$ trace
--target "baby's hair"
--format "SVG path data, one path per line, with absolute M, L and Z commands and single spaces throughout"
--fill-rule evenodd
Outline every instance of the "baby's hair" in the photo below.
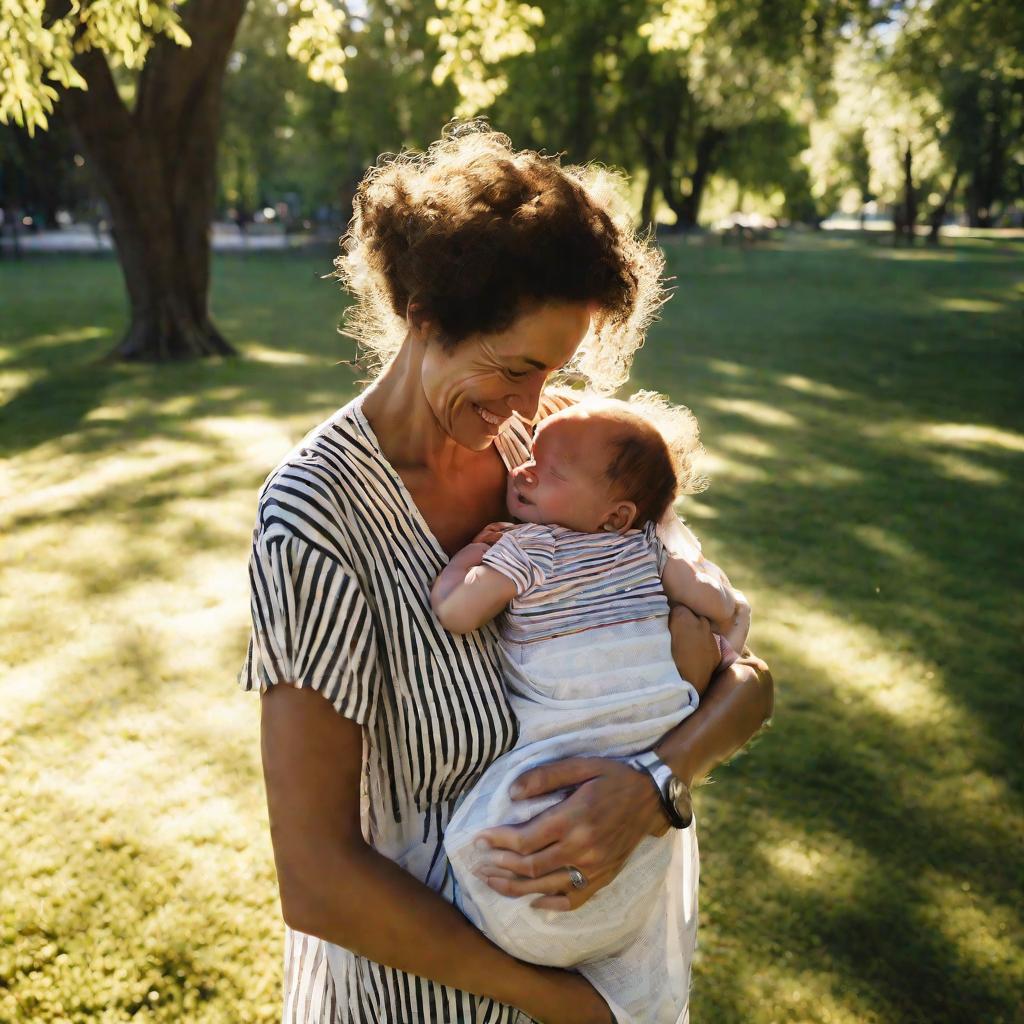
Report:
M 642 527 L 648 522 L 659 522 L 680 494 L 698 492 L 706 487 L 708 480 L 698 472 L 698 462 L 704 451 L 699 439 L 699 425 L 690 410 L 680 405 L 673 405 L 661 394 L 641 390 L 625 401 L 610 399 L 596 399 L 582 403 L 580 407 L 593 416 L 614 422 L 615 428 L 610 441 L 612 455 L 605 472 L 609 481 L 637 506 L 637 517 L 633 527 Z

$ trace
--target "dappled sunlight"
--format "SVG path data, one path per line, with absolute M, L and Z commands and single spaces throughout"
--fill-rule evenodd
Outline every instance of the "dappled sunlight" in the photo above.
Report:
M 949 312 L 958 312 L 974 314 L 1002 313 L 1005 308 L 1005 304 L 988 299 L 984 299 L 960 297 L 951 297 L 936 299 L 940 308 Z
M 853 487 L 865 480 L 865 474 L 859 469 L 827 459 L 819 459 L 804 455 L 788 470 L 786 477 L 790 482 L 809 489 L 828 487 Z
M 886 247 L 877 246 L 863 251 L 872 259 L 888 261 L 915 263 L 956 263 L 960 258 L 957 252 L 951 248 L 946 249 L 931 247 L 906 248 Z
M 925 443 L 933 443 L 970 450 L 977 449 L 991 449 L 1024 454 L 1024 435 L 989 425 L 958 423 L 911 424 L 907 430 Z
M 1007 475 L 990 467 L 980 465 L 965 457 L 939 453 L 930 453 L 929 458 L 938 473 L 952 480 L 997 487 L 1007 482 Z
M 308 423 L 298 438 L 288 423 L 268 419 L 264 416 L 237 416 L 217 417 L 207 416 L 196 420 L 193 425 L 200 436 L 219 441 L 233 449 L 241 463 L 258 471 L 262 468 L 266 474 L 284 458 L 301 437 L 317 424 Z
M 811 1021 L 822 1024 L 887 1024 L 886 1019 L 866 996 L 850 991 L 839 972 L 822 973 L 801 968 L 798 956 L 784 956 L 784 963 L 774 962 L 750 973 L 742 985 L 741 1007 L 768 1006 L 772 1008 L 769 1019 L 780 1024 L 804 1024 Z
M 41 349 L 45 350 L 58 346 L 73 346 L 78 343 L 92 341 L 111 337 L 110 329 L 97 326 L 89 326 L 35 335 L 26 339 L 20 339 L 15 343 L 0 343 L 0 362 L 25 362 L 25 355 Z
M 698 495 L 687 495 L 677 510 L 684 520 L 692 518 L 698 520 L 712 520 L 721 515 L 714 506 L 700 500 Z
M 991 464 L 993 458 L 1024 452 L 1024 435 L 989 425 L 961 423 L 921 422 L 896 419 L 882 422 L 867 423 L 860 429 L 866 438 L 889 445 L 911 446 L 918 456 L 927 460 L 937 475 L 955 481 L 992 487 L 999 487 L 1009 482 L 1008 472 Z
M 839 388 L 825 382 L 813 380 L 797 374 L 788 374 L 778 378 L 778 383 L 784 387 L 810 397 L 819 398 L 835 401 L 847 401 L 854 397 L 852 393 L 844 389 Z
M 770 617 L 757 620 L 756 627 L 757 636 L 782 649 L 791 648 L 812 671 L 816 672 L 833 697 L 845 702 L 855 698 L 869 703 L 876 711 L 907 727 L 927 727 L 951 738 L 957 717 L 962 714 L 935 683 L 936 667 L 925 659 L 895 647 L 883 632 L 855 622 L 829 610 L 811 595 L 799 597 L 793 591 L 775 598 Z
M 191 465 L 196 454 L 193 447 L 155 439 L 129 450 L 92 460 L 85 473 L 77 456 L 61 453 L 59 443 L 54 443 L 52 449 L 43 452 L 43 457 L 18 474 L 20 486 L 8 506 L 8 515 L 28 521 L 35 512 L 51 519 L 73 510 L 86 507 L 92 502 L 117 496 L 124 507 L 130 506 L 135 495 L 134 486 L 161 474 L 170 475 Z
M 749 376 L 751 372 L 749 368 L 739 363 L 715 358 L 707 360 L 707 365 L 710 370 L 717 375 L 738 378 Z
M 765 468 L 753 463 L 746 462 L 739 458 L 734 459 L 709 451 L 701 460 L 701 470 L 713 479 L 720 479 L 748 483 L 769 481 L 769 475 Z
M 741 457 L 760 459 L 769 458 L 777 455 L 777 449 L 775 445 L 769 443 L 761 436 L 745 433 L 728 433 L 715 436 L 715 446 Z
M 879 870 L 877 859 L 850 839 L 825 830 L 819 830 L 812 835 L 793 835 L 788 838 L 765 841 L 759 852 L 779 876 L 778 884 L 827 895 L 830 900 L 855 902 L 860 888 L 869 883 Z
M 924 895 L 919 913 L 922 927 L 937 932 L 954 949 L 966 968 L 1010 991 L 1020 980 L 1006 956 L 1006 944 L 1021 934 L 1022 924 L 1020 916 L 992 900 L 966 880 L 967 872 L 957 875 L 929 867 L 919 881 Z
M 4 399 L 28 386 L 40 375 L 41 371 L 27 369 L 5 370 L 0 369 L 0 398 Z
M 927 568 L 926 560 L 911 544 L 895 533 L 875 524 L 863 523 L 855 523 L 848 527 L 849 531 L 861 544 L 896 563 L 895 569 L 906 571 L 921 572 Z
M 783 409 L 760 401 L 742 398 L 710 398 L 704 403 L 728 416 L 742 418 L 763 426 L 786 429 L 791 429 L 800 425 L 797 417 Z
M 306 353 L 273 348 L 256 344 L 247 344 L 246 349 L 247 357 L 259 362 L 275 365 L 288 365 L 307 366 L 316 365 L 318 361 Z

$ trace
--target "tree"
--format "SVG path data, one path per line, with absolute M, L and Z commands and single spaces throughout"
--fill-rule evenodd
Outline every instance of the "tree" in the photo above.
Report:
M 6 99 L 5 117 L 15 116 L 31 128 L 45 128 L 58 93 L 46 76 L 62 87 L 61 96 L 108 207 L 130 304 L 130 325 L 114 352 L 125 359 L 167 359 L 232 352 L 231 347 L 214 326 L 208 313 L 209 263 L 208 231 L 215 197 L 215 161 L 219 126 L 221 79 L 246 0 L 191 0 L 180 10 L 141 0 L 141 19 L 129 19 L 124 9 L 106 3 L 79 7 L 57 0 L 27 4 L 17 13 L 2 16 L 8 39 L 0 64 L 27 71 L 30 85 Z M 38 41 L 49 38 L 50 49 Z
M 1003 204 L 1020 195 L 1020 177 L 1024 164 L 1021 142 L 1024 137 L 1024 7 L 1012 0 L 989 0 L 981 4 L 968 0 L 909 0 L 901 12 L 901 31 L 895 43 L 892 64 L 916 91 L 929 92 L 943 111 L 942 148 L 949 166 L 947 187 L 938 194 L 932 214 L 933 239 L 961 182 L 965 182 L 965 205 L 969 223 L 975 227 L 992 227 Z

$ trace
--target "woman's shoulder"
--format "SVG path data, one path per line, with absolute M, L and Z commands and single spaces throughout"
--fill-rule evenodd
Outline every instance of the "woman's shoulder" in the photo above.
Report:
M 366 476 L 379 470 L 376 448 L 363 427 L 356 403 L 349 403 L 310 431 L 281 461 L 267 477 L 260 491 L 258 502 L 257 529 L 279 533 L 321 546 L 338 545 L 350 531 L 348 525 L 353 513 L 353 491 L 359 490 L 363 504 L 374 491 L 366 485 Z

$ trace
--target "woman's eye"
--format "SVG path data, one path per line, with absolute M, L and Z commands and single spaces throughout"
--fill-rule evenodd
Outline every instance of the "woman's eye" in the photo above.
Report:
M 515 371 L 510 369 L 506 369 L 505 372 L 508 377 L 512 379 L 519 379 L 524 377 L 528 375 L 528 371 Z

